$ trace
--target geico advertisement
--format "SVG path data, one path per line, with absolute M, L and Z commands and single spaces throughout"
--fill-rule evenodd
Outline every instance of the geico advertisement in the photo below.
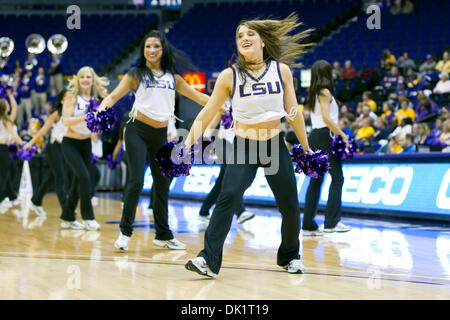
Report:
M 450 174 L 449 163 L 427 163 L 425 164 L 410 164 L 406 165 L 396 164 L 350 164 L 344 165 L 343 170 L 345 179 L 342 191 L 342 207 L 404 211 L 421 213 L 450 214 Z M 176 177 L 172 182 L 170 188 L 170 194 L 192 196 L 206 196 L 213 186 L 220 170 L 220 165 L 193 165 L 189 176 Z M 244 199 L 274 202 L 274 197 L 268 185 L 264 175 L 264 170 L 260 167 L 252 184 L 244 194 Z M 299 202 L 304 205 L 306 192 L 309 184 L 309 178 L 302 174 L 296 174 L 298 195 Z M 323 182 L 319 205 L 326 205 L 332 177 L 327 173 Z M 147 168 L 145 178 L 144 190 L 150 190 L 152 183 L 150 169 Z

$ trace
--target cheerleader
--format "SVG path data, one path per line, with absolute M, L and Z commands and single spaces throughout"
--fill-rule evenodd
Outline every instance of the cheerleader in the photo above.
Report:
M 35 144 L 40 138 L 46 135 L 49 130 L 51 130 L 50 141 L 46 144 L 45 151 L 48 164 L 50 168 L 36 192 L 33 192 L 30 208 L 39 216 L 46 216 L 46 213 L 42 206 L 42 201 L 50 186 L 54 184 L 59 203 L 62 210 L 65 208 L 66 201 L 65 166 L 64 160 L 61 149 L 62 140 L 67 130 L 63 123 L 62 114 L 62 109 L 67 90 L 63 89 L 57 96 L 56 107 L 50 114 L 48 118 L 42 127 L 30 141 L 26 144 L 24 148 L 28 148 Z
M 208 96 L 193 89 L 176 71 L 175 62 L 183 62 L 180 57 L 169 44 L 162 33 L 158 31 L 152 31 L 143 38 L 140 49 L 140 61 L 137 67 L 130 70 L 123 78 L 116 89 L 102 101 L 99 110 L 108 107 L 112 107 L 117 101 L 131 90 L 135 92 L 135 100 L 130 115 L 130 121 L 126 124 L 125 143 L 130 176 L 125 190 L 124 203 L 119 236 L 114 245 L 117 249 L 128 250 L 128 244 L 133 231 L 132 225 L 135 219 L 136 208 L 142 190 L 145 167 L 146 157 L 148 154 L 153 181 L 153 189 L 154 195 L 152 203 L 156 234 L 153 241 L 155 245 L 171 249 L 186 249 L 186 245 L 175 239 L 168 223 L 168 198 L 170 179 L 163 176 L 161 170 L 156 162 L 155 157 L 157 149 L 167 141 L 168 120 L 174 118 L 175 100 L 175 91 L 203 106 L 208 100 Z
M 300 212 L 296 182 L 292 161 L 281 134 L 281 118 L 287 117 L 304 149 L 310 151 L 307 139 L 304 120 L 297 102 L 290 66 L 297 66 L 293 63 L 304 51 L 305 46 L 296 42 L 309 34 L 309 30 L 299 33 L 290 34 L 300 25 L 295 15 L 292 14 L 283 20 L 252 20 L 241 23 L 236 30 L 236 43 L 238 54 L 235 63 L 220 73 L 210 99 L 205 107 L 198 115 L 193 124 L 185 143 L 187 149 L 196 141 L 226 100 L 231 99 L 235 124 L 234 159 L 227 166 L 218 200 L 205 233 L 204 248 L 196 258 L 189 259 L 185 265 L 186 269 L 208 277 L 216 277 L 220 270 L 224 243 L 231 226 L 233 215 L 244 192 L 251 184 L 259 167 L 264 167 L 266 179 L 274 195 L 278 208 L 282 215 L 281 240 L 277 255 L 277 264 L 290 273 L 304 273 L 304 267 L 301 261 L 299 252 Z
M 311 72 L 311 84 L 309 89 L 306 107 L 311 113 L 312 130 L 309 136 L 310 147 L 328 152 L 329 156 L 330 166 L 329 172 L 332 179 L 329 191 L 325 216 L 324 229 L 320 228 L 314 220 L 316 214 L 323 177 L 315 178 L 311 178 L 306 197 L 303 221 L 303 235 L 308 236 L 320 236 L 325 232 L 329 233 L 336 232 L 349 232 L 351 228 L 340 222 L 341 216 L 341 202 L 342 188 L 344 181 L 341 159 L 331 154 L 330 145 L 335 134 L 340 135 L 349 148 L 349 142 L 347 136 L 340 128 L 338 124 L 339 108 L 335 98 L 333 97 L 334 87 L 334 83 L 332 77 L 332 69 L 329 63 L 323 60 L 319 60 L 312 65 Z
M 63 123 L 67 130 L 63 138 L 61 147 L 64 158 L 73 175 L 72 183 L 66 203 L 60 218 L 62 219 L 61 227 L 65 229 L 77 229 L 100 230 L 100 226 L 95 219 L 91 199 L 91 194 L 90 169 L 92 157 L 91 132 L 88 128 L 85 120 L 86 116 L 86 110 L 91 100 L 105 97 L 107 93 L 106 87 L 109 83 L 108 79 L 103 77 L 99 77 L 91 67 L 86 66 L 81 68 L 69 83 L 67 96 L 64 100 L 62 115 Z M 75 211 L 79 197 L 83 223 L 76 221 L 76 216 Z
M 3 98 L 0 98 L 0 210 L 5 211 L 10 208 L 3 203 L 6 197 L 5 193 L 5 189 L 9 176 L 9 170 L 12 160 L 9 154 L 8 147 L 11 137 L 15 143 L 20 146 L 23 142 L 19 136 L 14 128 L 13 123 L 8 115 L 9 109 L 10 111 L 10 106 L 7 99 Z M 14 97 L 9 89 L 7 91 L 8 97 L 11 102 L 12 109 L 11 110 L 11 114 L 14 118 L 17 111 L 17 105 L 15 101 Z

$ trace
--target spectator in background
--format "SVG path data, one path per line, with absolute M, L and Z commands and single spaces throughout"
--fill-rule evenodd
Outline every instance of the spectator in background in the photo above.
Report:
M 37 73 L 37 69 L 39 64 L 39 62 L 36 57 L 35 54 L 31 53 L 28 53 L 28 57 L 27 58 L 24 62 L 23 64 L 23 68 L 25 72 L 31 72 L 32 76 L 33 76 Z
M 413 122 L 415 119 L 415 113 L 413 109 L 409 107 L 409 101 L 407 100 L 405 100 L 400 103 L 401 108 L 397 111 L 395 116 L 397 120 L 397 123 L 399 126 L 404 118 L 410 118 Z
M 426 60 L 419 68 L 419 72 L 424 73 L 434 73 L 436 67 L 436 63 L 433 59 L 432 55 L 427 53 Z
M 392 118 L 393 120 L 395 118 L 395 114 L 393 112 L 393 105 L 388 102 L 384 102 L 383 105 L 382 109 L 383 113 L 382 112 L 381 118 L 385 119 L 387 122 L 389 127 L 392 122 Z
M 416 79 L 415 79 L 411 82 L 407 82 L 407 87 L 408 95 L 411 99 L 416 100 L 417 98 L 418 92 L 423 90 L 426 86 L 427 85 L 425 79 L 424 75 L 419 73 Z
M 378 116 L 372 111 L 368 105 L 362 105 L 361 108 L 361 112 L 356 121 L 355 122 L 354 130 L 358 130 L 359 128 L 363 126 L 363 122 L 365 118 L 371 118 L 372 120 L 372 124 L 377 120 Z M 356 108 L 359 109 L 359 108 L 360 107 Z
M 414 142 L 415 144 L 420 145 L 425 144 L 426 139 L 430 132 L 430 130 L 427 124 L 423 123 L 414 123 L 412 129 L 412 133 L 414 137 Z
M 384 77 L 382 83 L 381 83 L 387 94 L 388 93 L 395 91 L 399 80 L 403 80 L 403 77 L 399 74 L 398 69 L 396 66 L 392 66 L 389 73 Z
M 52 54 L 52 59 L 49 67 L 48 72 L 50 79 L 50 94 L 51 96 L 55 96 L 60 92 L 61 92 L 64 86 L 63 84 L 62 63 L 62 57 L 58 55 L 54 54 Z
M 416 152 L 416 147 L 413 142 L 413 138 L 412 134 L 407 133 L 403 133 L 399 135 L 398 141 L 399 145 L 403 148 L 402 153 L 415 152 Z
M 407 133 L 411 134 L 412 132 L 412 120 L 409 118 L 404 118 L 403 120 L 402 118 L 401 124 L 395 128 L 395 129 L 389 136 L 389 138 L 397 137 L 402 133 Z
M 440 137 L 440 142 L 443 148 L 442 152 L 450 152 L 450 118 L 443 123 L 443 132 Z
M 372 99 L 372 92 L 370 91 L 365 91 L 362 96 L 363 101 L 362 102 L 361 101 L 362 105 L 367 105 L 370 107 L 371 111 L 376 112 L 377 110 L 377 106 L 376 102 Z
M 337 61 L 336 60 L 333 64 L 332 77 L 335 82 L 340 80 L 341 78 L 342 73 L 342 69 L 339 62 Z
M 450 91 L 450 85 L 449 74 L 446 72 L 441 72 L 439 76 L 440 79 L 433 90 L 433 93 L 440 94 L 449 93 Z
M 38 69 L 38 73 L 33 80 L 32 100 L 34 107 L 34 112 L 37 117 L 43 110 L 43 106 L 47 100 L 47 91 L 49 82 L 47 77 L 45 74 L 44 68 L 40 67 Z
M 416 68 L 416 65 L 413 59 L 410 58 L 409 53 L 405 51 L 401 57 L 399 57 L 398 62 L 398 66 L 403 74 L 407 73 L 408 69 L 412 68 L 413 73 Z
M 339 121 L 339 126 L 342 131 L 350 138 L 354 138 L 354 135 L 350 127 L 350 123 L 349 119 L 345 118 L 341 118 Z
M 362 120 L 362 126 L 357 132 L 356 139 L 356 143 L 359 144 L 362 142 L 367 143 L 365 142 L 370 142 L 371 137 L 372 137 L 375 132 L 373 126 L 373 119 L 369 117 L 367 117 Z
M 373 141 L 374 142 L 378 143 L 382 140 L 386 140 L 386 143 L 391 132 L 391 128 L 388 125 L 388 124 L 387 120 L 380 117 L 375 123 L 375 131 L 372 137 Z
M 420 104 L 418 111 L 417 109 L 417 117 L 415 120 L 415 122 L 419 122 L 426 118 L 427 117 L 432 113 L 431 110 L 431 105 L 427 97 L 421 97 L 419 101 L 419 105 Z
M 448 50 L 443 53 L 442 61 L 441 59 L 437 64 L 435 69 L 440 72 L 445 72 L 450 73 L 450 62 Z
M 381 63 L 381 68 L 384 70 L 388 71 L 392 68 L 391 67 L 395 65 L 397 61 L 396 60 L 395 56 L 391 53 L 389 49 L 385 49 L 383 52 Z
M 411 14 L 414 10 L 414 5 L 411 0 L 404 0 L 403 8 L 402 9 L 402 13 L 405 14 Z
M 391 7 L 390 12 L 393 15 L 401 14 L 403 11 L 402 5 L 402 0 L 395 0 L 395 4 Z
M 435 122 L 435 124 L 434 128 L 430 133 L 425 140 L 424 144 L 429 145 L 440 145 L 440 141 L 439 140 L 441 135 L 443 131 L 443 125 L 444 121 L 445 121 L 443 117 L 438 117 Z
M 32 84 L 31 79 L 31 72 L 27 72 L 24 76 L 19 82 L 18 91 L 20 98 L 20 105 L 18 109 L 17 117 L 16 119 L 19 130 L 22 126 L 23 122 L 32 118 L 32 112 L 31 89 Z
M 345 63 L 343 70 L 342 68 L 342 72 L 341 79 L 344 80 L 352 80 L 356 78 L 356 71 L 354 67 L 352 65 L 350 60 L 347 60 Z

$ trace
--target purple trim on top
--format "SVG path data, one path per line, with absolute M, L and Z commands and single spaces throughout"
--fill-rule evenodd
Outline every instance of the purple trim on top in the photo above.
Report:
M 281 83 L 281 84 L 284 91 L 284 84 L 281 73 L 280 68 L 280 64 L 277 60 L 276 62 L 277 66 L 277 70 Z
M 232 93 L 230 98 L 232 99 L 234 95 L 235 91 L 236 83 L 236 72 L 234 68 L 234 66 L 230 67 L 232 68 L 233 74 L 233 80 Z
M 174 80 L 174 91 L 176 91 L 176 81 L 175 74 L 171 74 Z
M 246 74 L 255 81 L 258 82 L 263 78 L 268 71 L 271 63 L 271 60 L 269 60 L 266 66 L 266 68 L 264 72 L 257 78 L 254 78 L 246 69 L 245 72 Z

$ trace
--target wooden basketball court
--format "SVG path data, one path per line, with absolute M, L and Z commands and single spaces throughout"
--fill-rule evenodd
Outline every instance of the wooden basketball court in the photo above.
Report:
M 119 252 L 112 246 L 118 235 L 122 204 L 107 194 L 101 195 L 98 206 L 94 208 L 97 221 L 102 225 L 102 231 L 64 230 L 60 229 L 60 210 L 55 194 L 48 194 L 44 200 L 44 208 L 49 215 L 42 219 L 25 207 L 14 207 L 0 215 L 0 231 L 2 235 L 0 245 L 0 299 L 160 299 L 164 300 L 193 299 L 244 300 L 353 299 L 450 299 L 450 230 L 441 227 L 359 218 L 345 218 L 344 222 L 353 227 L 352 231 L 342 234 L 332 234 L 322 237 L 301 237 L 302 252 L 306 275 L 291 275 L 276 265 L 276 253 L 280 240 L 281 217 L 274 208 L 247 208 L 256 213 L 256 217 L 240 226 L 234 221 L 225 245 L 223 266 L 217 280 L 211 280 L 185 270 L 184 264 L 187 259 L 195 256 L 202 248 L 205 225 L 197 219 L 200 203 L 176 200 L 170 200 L 170 224 L 177 238 L 188 245 L 187 251 L 174 251 L 160 248 L 152 244 L 154 233 L 152 216 L 141 210 L 149 203 L 142 197 L 136 218 L 135 229 L 128 252 Z M 319 214 L 317 222 L 324 222 Z

